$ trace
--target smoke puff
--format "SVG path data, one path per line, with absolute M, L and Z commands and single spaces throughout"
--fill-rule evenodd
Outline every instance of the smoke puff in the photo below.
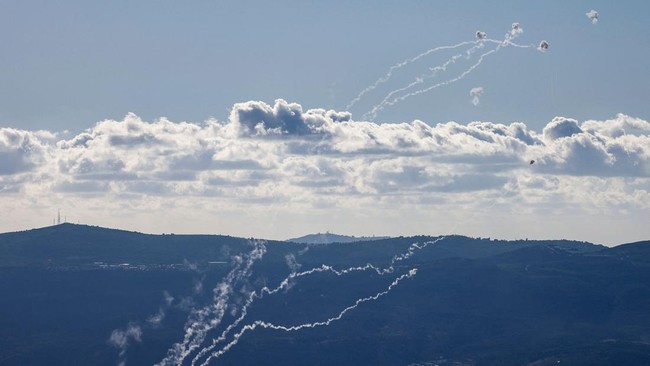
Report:
M 147 322 L 153 327 L 156 328 L 160 327 L 160 326 L 166 315 L 165 310 L 161 307 L 158 312 L 154 314 L 147 318 Z
M 547 41 L 543 40 L 539 43 L 538 48 L 538 50 L 542 52 L 545 52 L 549 47 L 549 43 Z
M 126 349 L 132 340 L 139 342 L 141 342 L 142 331 L 140 326 L 130 323 L 125 330 L 121 330 L 117 329 L 113 330 L 108 340 L 111 345 L 122 350 Z
M 483 88 L 481 87 L 475 87 L 470 90 L 470 96 L 472 96 L 472 102 L 474 106 L 478 106 L 480 103 L 480 98 L 478 98 L 482 95 L 483 91 Z
M 592 9 L 593 10 L 591 10 L 585 14 L 592 22 L 592 24 L 596 24 L 598 22 L 598 18 L 599 16 L 598 12 Z
M 512 24 L 510 34 L 511 37 L 515 37 L 522 33 L 523 33 L 523 29 L 520 24 L 521 23 L 515 22 L 513 23 Z

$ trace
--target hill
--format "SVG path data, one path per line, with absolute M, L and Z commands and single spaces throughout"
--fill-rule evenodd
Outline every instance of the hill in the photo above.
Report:
M 234 332 L 257 320 L 289 327 L 307 323 L 322 324 L 294 331 L 259 329 L 246 331 L 231 348 L 208 364 L 269 365 L 285 364 L 300 365 L 552 365 L 648 365 L 650 349 L 650 242 L 631 243 L 612 248 L 576 241 L 506 241 L 458 236 L 437 237 L 417 236 L 324 245 L 263 241 L 212 235 L 152 235 L 70 224 L 0 235 L 0 365 L 153 364 L 164 359 L 172 345 L 185 339 L 187 324 L 221 318 L 200 345 L 205 348 L 241 315 L 243 320 L 226 338 L 234 340 Z M 282 290 L 264 295 L 245 307 L 249 292 L 280 285 L 288 279 Z M 287 277 L 290 273 L 311 270 L 311 274 Z

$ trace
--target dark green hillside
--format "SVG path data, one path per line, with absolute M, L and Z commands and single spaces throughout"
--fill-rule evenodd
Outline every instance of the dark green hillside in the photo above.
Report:
M 650 365 L 650 242 L 631 243 L 612 248 L 576 241 L 503 241 L 484 238 L 416 236 L 321 246 L 268 241 L 263 259 L 254 263 L 251 274 L 242 279 L 232 297 L 232 310 L 242 305 L 242 293 L 266 286 L 275 287 L 290 273 L 289 265 L 305 270 L 327 264 L 339 269 L 371 263 L 384 269 L 395 255 L 406 252 L 413 243 L 437 242 L 414 252 L 410 258 L 395 262 L 395 272 L 380 275 L 372 271 L 358 271 L 339 276 L 326 272 L 297 278 L 289 289 L 261 299 L 250 308 L 245 323 L 258 319 L 289 326 L 320 321 L 333 317 L 358 299 L 384 291 L 389 283 L 412 268 L 418 268 L 417 276 L 403 281 L 384 297 L 364 303 L 328 326 L 291 332 L 259 329 L 245 334 L 237 345 L 211 365 L 416 365 Z M 142 328 L 142 342 L 131 342 L 126 353 L 126 365 L 149 365 L 161 360 L 172 345 L 182 339 L 189 310 L 212 304 L 213 289 L 237 263 L 236 257 L 254 248 L 248 239 L 207 235 L 151 235 L 79 225 L 67 224 L 24 232 L 0 234 L 0 365 L 69 365 L 73 364 L 116 365 L 119 351 L 107 343 L 112 331 L 134 323 Z M 150 325 L 146 320 L 164 308 L 166 316 L 159 326 Z M 226 316 L 226 325 L 234 318 Z
M 92 264 L 96 262 L 140 264 L 181 264 L 185 261 L 205 263 L 211 261 L 228 261 L 231 254 L 241 252 L 248 247 L 248 239 L 217 235 L 155 235 L 67 223 L 54 226 L 20 232 L 0 234 L 0 266 L 33 266 L 37 265 L 56 266 L 75 266 Z
M 637 264 L 646 263 L 644 264 L 650 265 L 650 241 L 644 241 L 640 242 L 632 243 L 628 244 L 624 244 L 610 249 L 609 252 L 613 254 L 618 255 L 622 260 L 626 260 L 633 261 Z

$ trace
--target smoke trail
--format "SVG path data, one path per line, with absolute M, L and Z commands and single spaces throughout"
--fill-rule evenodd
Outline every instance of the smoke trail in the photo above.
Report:
M 213 289 L 214 295 L 212 304 L 195 311 L 189 318 L 185 326 L 185 334 L 182 342 L 174 344 L 168 351 L 167 355 L 160 363 L 160 365 L 166 365 L 181 364 L 186 357 L 203 343 L 208 332 L 220 324 L 223 318 L 227 308 L 229 299 L 235 285 L 250 276 L 252 264 L 261 259 L 266 252 L 266 248 L 263 241 L 253 241 L 254 247 L 251 252 L 246 255 L 232 257 L 235 263 L 234 267 L 218 285 Z
M 432 53 L 443 50 L 449 49 L 453 49 L 464 46 L 470 44 L 475 44 L 481 40 L 476 41 L 467 41 L 459 43 L 455 45 L 447 46 L 442 46 L 430 49 L 412 58 L 403 61 L 390 67 L 388 72 L 383 76 L 378 79 L 371 85 L 360 92 L 345 108 L 347 111 L 351 108 L 358 102 L 359 102 L 364 95 L 378 87 L 379 85 L 388 81 L 392 76 L 393 72 Z
M 396 89 L 387 94 L 384 98 L 377 106 L 381 106 L 387 103 L 393 95 L 411 88 L 422 83 L 427 79 L 435 77 L 438 72 L 445 71 L 449 65 L 454 64 L 458 59 L 462 57 L 462 54 L 458 54 L 453 56 L 446 61 L 442 65 L 433 67 L 430 68 L 431 73 L 427 74 L 422 74 L 415 79 L 414 81 L 404 87 Z M 481 39 L 478 41 L 474 41 L 475 45 L 465 51 L 465 59 L 470 59 L 473 54 L 479 49 L 483 48 L 486 42 L 487 43 L 503 44 L 505 42 L 508 46 L 512 46 L 518 48 L 528 48 L 533 45 L 522 45 L 513 43 L 510 36 L 506 39 L 501 41 L 492 39 Z M 373 111 L 363 114 L 362 119 L 366 119 L 371 115 L 369 114 Z
M 512 29 L 505 35 L 503 40 L 487 39 L 481 39 L 468 43 L 474 43 L 475 45 L 466 51 L 467 59 L 470 59 L 471 55 L 478 49 L 482 48 L 485 42 L 497 44 L 496 48 L 482 54 L 477 62 L 459 76 L 423 89 L 418 90 L 401 96 L 390 99 L 395 94 L 409 89 L 415 86 L 423 83 L 426 78 L 434 77 L 437 71 L 445 71 L 448 66 L 457 60 L 459 55 L 453 56 L 442 65 L 429 70 L 436 71 L 427 77 L 420 76 L 413 82 L 404 87 L 392 91 L 378 104 L 374 106 L 367 112 L 363 114 L 362 119 L 367 120 L 372 120 L 376 118 L 378 113 L 385 108 L 396 104 L 410 97 L 427 92 L 439 87 L 451 84 L 465 77 L 480 65 L 485 57 L 491 54 L 499 51 L 502 47 L 511 46 L 518 48 L 527 48 L 534 47 L 534 45 L 521 45 L 513 42 L 515 38 L 524 32 L 520 24 L 516 22 L 512 24 Z
M 392 266 L 385 269 L 381 269 L 371 264 L 367 264 L 363 266 L 352 267 L 339 271 L 328 265 L 322 265 L 309 270 L 297 273 L 295 272 L 286 277 L 278 286 L 272 289 L 265 287 L 258 292 L 251 292 L 248 299 L 241 310 L 240 316 L 225 329 L 219 337 L 214 339 L 211 345 L 204 348 L 193 358 L 191 365 L 195 365 L 198 360 L 216 347 L 217 344 L 225 340 L 227 335 L 247 316 L 249 307 L 254 303 L 255 299 L 260 299 L 265 296 L 274 294 L 284 290 L 290 289 L 293 282 L 296 278 L 324 272 L 330 272 L 338 276 L 341 276 L 352 272 L 359 271 L 373 270 L 379 274 L 389 273 L 395 271 Z
M 430 78 L 434 77 L 440 71 L 445 71 L 447 67 L 451 64 L 455 63 L 457 59 L 461 58 L 463 54 L 457 54 L 448 59 L 443 65 L 430 68 L 431 74 L 427 75 L 423 74 L 417 77 L 414 81 L 407 85 L 401 88 L 396 89 L 387 94 L 384 98 L 378 105 L 381 105 L 385 103 L 394 95 L 398 93 L 409 89 L 424 82 L 425 78 Z M 366 119 L 368 114 L 364 114 L 361 119 Z
M 394 95 L 400 92 L 405 91 L 424 82 L 426 79 L 435 77 L 439 71 L 445 71 L 449 65 L 453 64 L 464 55 L 458 54 L 453 56 L 443 63 L 442 65 L 429 68 L 432 73 L 426 74 L 422 74 L 419 76 L 412 82 L 404 87 L 394 90 L 387 94 L 384 98 L 378 105 L 383 105 Z M 482 39 L 479 41 L 475 41 L 476 45 L 465 51 L 466 59 L 470 59 L 473 53 L 477 50 L 484 47 L 484 42 L 501 43 L 503 42 L 489 39 Z M 362 119 L 367 119 L 368 113 L 362 115 Z
M 516 37 L 523 32 L 522 28 L 517 24 L 517 28 L 513 23 L 513 30 L 506 34 L 504 41 L 486 40 L 492 43 L 498 43 L 497 47 L 480 55 L 478 61 L 458 76 L 454 78 L 435 84 L 426 88 L 414 91 L 398 97 L 396 97 L 391 100 L 385 99 L 363 115 L 363 119 L 371 120 L 376 118 L 377 114 L 388 106 L 392 106 L 410 97 L 425 93 L 434 89 L 454 83 L 462 79 L 476 69 L 488 55 L 498 52 L 502 48 L 508 46 L 513 46 L 519 48 L 527 48 L 534 47 L 534 45 L 520 45 L 513 42 Z M 416 85 L 422 82 L 416 82 L 412 85 Z
M 208 365 L 213 358 L 217 358 L 224 354 L 239 342 L 240 339 L 246 332 L 255 330 L 258 326 L 267 329 L 281 330 L 287 332 L 292 332 L 307 328 L 313 328 L 330 325 L 331 323 L 339 320 L 348 312 L 356 308 L 361 304 L 365 302 L 374 301 L 387 294 L 404 279 L 413 277 L 417 274 L 417 269 L 413 268 L 409 272 L 398 277 L 389 285 L 387 289 L 374 295 L 359 299 L 352 305 L 345 308 L 336 316 L 323 321 L 310 323 L 305 323 L 298 325 L 291 326 L 277 325 L 266 321 L 258 320 L 245 326 L 237 333 L 233 336 L 233 340 L 218 351 L 211 354 L 207 358 L 201 365 L 203 366 Z
M 204 348 L 194 357 L 191 363 L 192 366 L 196 365 L 200 358 L 204 356 L 215 348 L 217 344 L 225 340 L 227 336 L 247 315 L 248 309 L 253 303 L 256 298 L 260 299 L 266 295 L 270 295 L 289 288 L 292 281 L 299 277 L 307 276 L 315 273 L 330 272 L 338 276 L 344 275 L 352 272 L 359 271 L 373 270 L 380 275 L 391 273 L 395 270 L 394 265 L 409 258 L 419 251 L 444 239 L 446 237 L 442 236 L 434 240 L 422 243 L 414 243 L 410 245 L 404 253 L 398 254 L 392 257 L 389 266 L 385 268 L 379 268 L 371 264 L 367 264 L 363 266 L 352 267 L 339 271 L 328 265 L 323 265 L 298 273 L 294 272 L 290 274 L 274 289 L 270 289 L 267 287 L 262 288 L 259 292 L 251 292 L 248 299 L 242 308 L 240 316 L 224 330 L 220 336 L 214 339 L 211 345 Z
M 425 93 L 439 87 L 448 85 L 460 80 L 470 73 L 480 65 L 485 57 L 498 51 L 499 47 L 484 53 L 479 57 L 478 61 L 460 75 L 454 78 L 438 83 L 426 88 L 411 92 L 402 96 L 393 99 L 389 101 L 385 101 L 375 106 L 368 112 L 363 115 L 363 119 L 374 120 L 379 112 L 388 106 L 392 106 L 410 97 Z

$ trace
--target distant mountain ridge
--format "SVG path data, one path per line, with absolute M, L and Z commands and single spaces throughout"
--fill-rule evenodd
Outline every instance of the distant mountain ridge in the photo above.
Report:
M 285 240 L 288 242 L 310 244 L 321 244 L 344 243 L 348 243 L 366 241 L 381 240 L 391 238 L 387 236 L 374 236 L 368 237 L 364 236 L 360 237 L 343 235 L 335 234 L 328 232 L 324 233 L 310 234 L 296 238 Z

